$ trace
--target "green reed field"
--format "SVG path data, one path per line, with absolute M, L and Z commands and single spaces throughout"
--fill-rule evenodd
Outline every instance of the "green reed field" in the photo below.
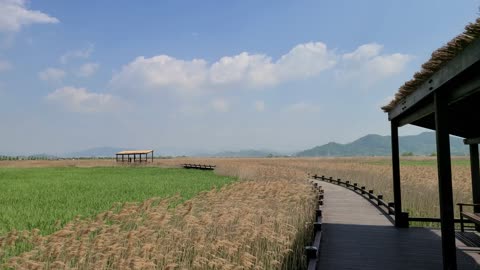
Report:
M 26 230 L 39 229 L 42 235 L 49 234 L 60 229 L 68 222 L 78 216 L 85 217 L 92 217 L 111 208 L 117 203 L 132 202 L 140 202 L 153 197 L 169 197 L 179 194 L 183 200 L 191 198 L 200 191 L 206 191 L 233 182 L 236 178 L 219 176 L 207 171 L 176 169 L 168 169 L 149 167 L 99 167 L 89 168 L 61 167 L 59 168 L 0 168 L 0 236 L 12 230 Z M 121 207 L 120 203 L 117 207 Z

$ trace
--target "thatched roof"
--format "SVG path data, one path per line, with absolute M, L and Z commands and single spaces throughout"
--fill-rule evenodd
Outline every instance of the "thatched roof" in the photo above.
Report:
M 464 32 L 453 39 L 445 45 L 432 53 L 430 60 L 423 64 L 421 71 L 415 73 L 412 79 L 408 81 L 402 86 L 400 87 L 393 100 L 387 105 L 382 107 L 383 112 L 389 112 L 404 98 L 414 92 L 417 88 L 430 79 L 431 76 L 442 68 L 447 63 L 454 58 L 469 45 L 474 41 L 480 37 L 480 17 L 475 22 L 467 25 Z

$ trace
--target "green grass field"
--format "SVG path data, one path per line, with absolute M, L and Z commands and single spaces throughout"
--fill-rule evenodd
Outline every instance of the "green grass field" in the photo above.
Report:
M 40 230 L 42 234 L 49 234 L 59 229 L 67 222 L 79 215 L 83 217 L 91 217 L 109 209 L 117 202 L 140 202 L 153 197 L 167 197 L 178 194 L 185 199 L 190 198 L 199 192 L 212 189 L 233 182 L 234 178 L 219 176 L 207 171 L 176 169 L 166 169 L 150 167 L 106 167 L 86 168 L 64 167 L 62 168 L 0 168 L 0 236 L 11 230 L 30 230 L 36 228 Z

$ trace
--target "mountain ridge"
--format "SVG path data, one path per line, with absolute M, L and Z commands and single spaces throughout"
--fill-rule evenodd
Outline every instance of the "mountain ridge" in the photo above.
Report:
M 333 156 L 387 156 L 391 155 L 391 136 L 384 136 L 376 134 L 369 134 L 349 143 L 343 144 L 332 142 L 301 151 L 296 154 L 297 157 L 310 157 Z M 424 132 L 417 135 L 413 135 L 399 136 L 400 149 L 400 153 L 420 155 L 429 155 L 436 152 L 435 132 Z M 468 155 L 468 148 L 463 144 L 463 140 L 457 137 L 450 136 L 451 151 L 452 155 Z

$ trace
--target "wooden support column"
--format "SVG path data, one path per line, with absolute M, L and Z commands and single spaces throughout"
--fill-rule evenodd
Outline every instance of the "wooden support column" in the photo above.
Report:
M 153 164 L 154 152 L 154 151 L 152 151 L 152 155 L 151 160 Z
M 392 158 L 393 184 L 394 201 L 395 217 L 395 227 L 408 227 L 408 220 L 404 221 L 403 219 L 404 215 L 402 215 L 401 188 L 400 171 L 400 163 L 399 144 L 398 131 L 398 127 L 397 122 L 391 121 L 391 136 Z
M 435 106 L 436 142 L 437 146 L 437 162 L 438 170 L 439 192 L 440 213 L 441 221 L 442 248 L 443 262 L 443 269 L 448 270 L 457 270 L 456 257 L 456 247 L 455 242 L 453 198 L 452 185 L 451 159 L 450 152 L 448 113 L 448 104 L 446 98 L 437 92 L 434 94 Z
M 479 153 L 478 144 L 471 144 L 469 145 L 470 151 L 470 163 L 471 167 L 472 189 L 472 200 L 474 204 L 479 204 L 480 202 L 480 174 Z M 480 213 L 480 206 L 474 206 L 474 212 L 476 213 Z M 479 229 L 480 231 L 480 226 L 476 225 L 477 232 Z

